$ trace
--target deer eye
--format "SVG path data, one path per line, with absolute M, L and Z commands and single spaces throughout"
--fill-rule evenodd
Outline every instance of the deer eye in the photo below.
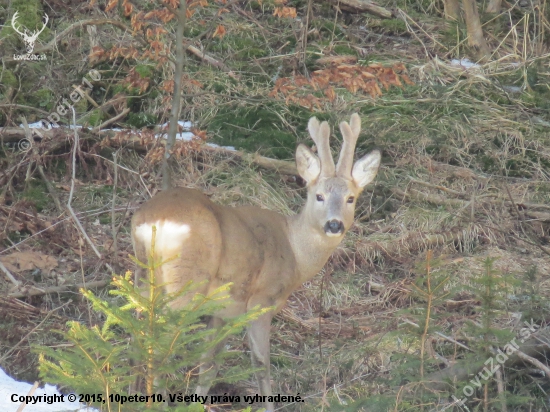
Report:
M 347 203 L 351 203 L 350 204 L 354 202 L 355 199 L 354 196 L 351 196 L 347 199 Z
M 324 199 L 323 195 L 319 194 L 316 195 L 316 200 L 320 202 L 324 201 Z

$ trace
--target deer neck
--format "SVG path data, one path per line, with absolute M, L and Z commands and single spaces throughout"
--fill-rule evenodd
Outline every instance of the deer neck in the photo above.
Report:
M 302 210 L 299 214 L 287 217 L 290 244 L 294 253 L 295 259 L 297 263 L 297 272 L 298 278 L 300 284 L 310 279 L 318 273 L 323 267 L 332 253 L 340 243 L 343 237 L 328 237 L 319 229 L 313 226 L 304 210 Z

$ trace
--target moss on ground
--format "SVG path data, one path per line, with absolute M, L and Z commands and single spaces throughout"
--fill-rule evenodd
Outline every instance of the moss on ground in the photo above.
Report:
M 52 202 L 47 190 L 45 183 L 39 180 L 32 180 L 22 193 L 21 197 L 32 204 L 36 208 L 37 212 L 41 212 L 48 207 L 51 206 Z
M 241 107 L 236 104 L 232 104 L 220 108 L 217 113 L 207 126 L 209 131 L 214 137 L 212 142 L 225 146 L 233 146 L 238 149 L 253 152 L 259 152 L 267 156 L 284 159 L 288 159 L 293 157 L 297 142 L 297 138 L 294 132 L 289 128 L 289 124 L 303 129 L 312 113 L 305 109 L 297 107 L 291 108 L 285 108 L 272 105 L 245 106 Z

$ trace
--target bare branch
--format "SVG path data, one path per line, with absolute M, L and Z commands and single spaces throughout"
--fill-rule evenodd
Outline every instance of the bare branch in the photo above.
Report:
M 130 108 L 125 108 L 122 112 L 115 116 L 110 119 L 107 120 L 98 126 L 92 129 L 92 133 L 97 133 L 99 132 L 104 128 L 126 116 L 130 111 Z
M 76 116 L 74 108 L 72 108 L 73 116 L 73 121 L 75 125 L 74 130 L 74 143 L 72 157 L 72 171 L 71 184 L 69 198 L 67 204 L 67 209 L 71 215 L 76 225 L 81 233 L 96 255 L 99 259 L 104 260 L 101 254 L 89 237 L 78 219 L 71 205 L 74 192 L 74 185 L 76 178 L 76 154 L 77 148 L 79 144 L 78 133 L 76 126 Z M 104 262 L 106 267 L 113 273 L 115 272 L 111 266 L 108 263 Z
M 519 349 L 516 353 L 519 358 L 531 364 L 544 372 L 547 379 L 550 379 L 550 368 L 535 358 L 530 356 L 526 354 L 520 350 Z
M 5 266 L 0 260 L 0 269 L 16 287 L 20 285 L 20 282 L 17 280 L 15 278 L 11 273 Z

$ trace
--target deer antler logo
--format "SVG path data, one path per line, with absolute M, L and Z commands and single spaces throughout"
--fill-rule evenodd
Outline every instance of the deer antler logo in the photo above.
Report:
M 18 34 L 22 36 L 24 42 L 26 47 L 27 53 L 30 54 L 33 52 L 35 43 L 37 39 L 41 32 L 45 29 L 49 19 L 48 15 L 46 13 L 45 16 L 43 26 L 40 30 L 32 31 L 32 32 L 26 28 L 21 32 L 16 26 L 16 21 L 18 16 L 18 12 L 14 12 L 16 13 L 13 15 L 11 23 L 13 28 Z

